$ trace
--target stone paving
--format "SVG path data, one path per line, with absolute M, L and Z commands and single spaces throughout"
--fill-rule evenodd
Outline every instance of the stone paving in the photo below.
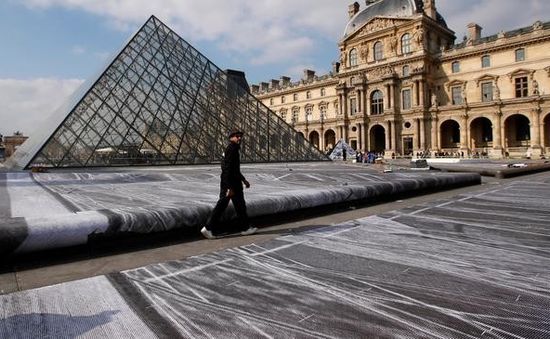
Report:
M 281 237 L 262 244 L 254 244 L 177 261 L 166 262 L 103 276 L 1 296 L 0 337 L 81 337 L 86 338 L 119 336 L 130 338 L 204 337 L 245 338 L 549 338 L 550 331 L 550 174 L 544 173 L 490 189 L 327 227 Z

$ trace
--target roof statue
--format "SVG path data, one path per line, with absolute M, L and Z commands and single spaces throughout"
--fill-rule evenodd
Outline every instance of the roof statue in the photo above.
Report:
M 334 148 L 329 155 L 330 160 L 342 160 L 344 151 L 345 150 L 347 158 L 350 159 L 350 158 L 354 158 L 356 154 L 356 151 L 348 144 L 343 140 L 345 139 L 340 139 L 336 144 Z
M 83 167 L 206 164 L 219 162 L 230 131 L 236 129 L 245 131 L 247 136 L 240 154 L 243 162 L 321 161 L 329 159 L 289 125 L 250 94 L 244 73 L 236 71 L 224 72 L 153 15 L 146 22 L 98 76 L 83 84 L 67 103 L 52 115 L 48 121 L 19 148 L 10 161 L 10 166 L 19 168 L 44 167 Z

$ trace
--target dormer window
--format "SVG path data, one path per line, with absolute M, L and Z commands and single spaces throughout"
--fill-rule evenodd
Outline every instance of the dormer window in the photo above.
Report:
M 489 55 L 486 55 L 481 58 L 481 62 L 482 68 L 487 68 L 491 66 L 491 60 Z
M 456 61 L 452 63 L 452 73 L 456 73 L 460 72 L 460 62 Z

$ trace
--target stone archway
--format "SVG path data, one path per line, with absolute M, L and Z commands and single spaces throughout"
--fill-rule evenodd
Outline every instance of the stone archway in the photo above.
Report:
M 527 117 L 521 114 L 514 114 L 506 119 L 504 126 L 505 130 L 505 144 L 506 148 L 528 148 L 531 142 L 530 121 Z
M 309 139 L 310 143 L 314 144 L 318 149 L 319 147 L 319 143 L 320 137 L 318 132 L 316 131 L 312 131 L 309 136 Z
M 297 132 L 297 138 L 299 138 L 298 135 L 302 137 L 300 138 L 304 138 L 305 140 L 305 137 L 303 133 L 304 132 Z
M 371 128 L 369 135 L 370 141 L 370 150 L 368 151 L 379 152 L 384 152 L 386 148 L 386 132 L 383 126 L 379 125 L 376 125 Z
M 493 128 L 491 120 L 485 117 L 481 117 L 473 120 L 470 125 L 471 145 L 472 151 L 486 151 L 486 149 L 493 146 Z
M 440 130 L 441 144 L 441 149 L 452 149 L 459 148 L 461 140 L 460 139 L 460 127 L 459 123 L 454 120 L 447 120 L 441 124 Z
M 324 134 L 325 146 L 324 144 L 325 150 L 332 149 L 336 144 L 336 136 L 335 132 L 332 129 L 328 129 Z

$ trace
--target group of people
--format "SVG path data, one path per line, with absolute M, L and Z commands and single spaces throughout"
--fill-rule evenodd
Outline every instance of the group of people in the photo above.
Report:
M 365 152 L 360 151 L 356 152 L 356 161 L 357 163 L 361 163 L 374 164 L 376 159 L 379 158 L 383 158 L 384 156 L 384 152 L 377 152 L 371 151 Z

